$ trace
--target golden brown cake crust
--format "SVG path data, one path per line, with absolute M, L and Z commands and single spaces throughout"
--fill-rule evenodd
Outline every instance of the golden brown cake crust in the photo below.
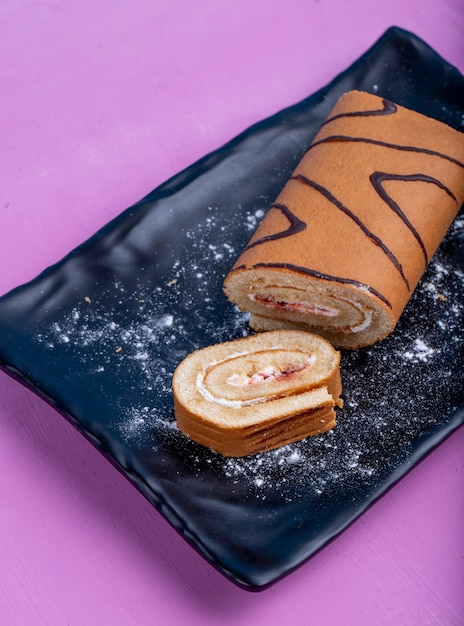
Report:
M 256 320 L 261 320 L 264 328 L 283 326 L 312 328 L 341 347 L 357 347 L 378 341 L 393 329 L 430 260 L 464 201 L 464 135 L 442 123 L 373 95 L 361 92 L 349 92 L 342 96 L 226 279 L 223 287 L 228 298 L 255 316 L 255 328 L 261 329 Z M 313 307 L 327 293 L 325 311 Z M 283 308 L 290 294 L 292 307 Z M 364 321 L 355 321 L 365 311 Z
M 278 330 L 207 347 L 188 355 L 177 367 L 173 377 L 174 406 L 177 425 L 181 431 L 195 441 L 227 456 L 243 456 L 278 447 L 335 427 L 335 406 L 341 406 L 340 354 L 325 340 L 308 332 Z

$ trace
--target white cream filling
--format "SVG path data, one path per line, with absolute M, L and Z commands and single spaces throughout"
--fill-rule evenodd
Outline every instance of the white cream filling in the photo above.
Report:
M 269 367 L 264 368 L 258 373 L 253 374 L 252 376 L 248 376 L 245 374 L 234 373 L 228 378 L 226 382 L 230 385 L 238 387 L 244 386 L 256 383 L 261 382 L 265 379 L 268 379 L 277 375 L 281 371 L 276 368 L 272 366 L 267 366 Z
M 225 381 L 230 385 L 238 387 L 264 382 L 271 379 L 277 379 L 284 376 L 290 375 L 314 364 L 316 360 L 316 355 L 312 355 L 306 359 L 306 363 L 302 366 L 293 370 L 283 371 L 277 367 L 270 365 L 261 369 L 257 372 L 250 376 L 243 373 L 234 373 Z
M 361 323 L 355 326 L 352 326 L 350 329 L 351 332 L 357 333 L 367 329 L 371 325 L 372 319 L 372 313 L 363 309 L 360 304 L 350 301 L 350 303 L 354 305 L 362 313 L 363 319 Z
M 309 311 L 314 311 L 313 315 L 324 317 L 336 317 L 341 312 L 337 309 L 325 306 L 312 305 L 302 302 L 292 302 L 288 304 L 290 311 L 293 304 Z M 360 304 L 351 300 L 345 300 L 347 302 L 355 307 L 360 311 L 363 318 L 361 322 L 358 324 L 349 328 L 349 332 L 357 333 L 366 330 L 372 324 L 372 312 L 364 310 Z M 264 306 L 266 306 L 266 302 L 260 302 L 260 298 L 255 295 L 257 294 L 248 293 L 248 298 L 254 302 L 257 301 Z M 279 302 L 269 298 L 269 301 L 278 306 Z M 281 307 L 285 310 L 285 304 Z M 340 332 L 348 332 L 342 330 Z M 272 304 L 270 306 L 272 309 Z
M 199 392 L 207 401 L 231 408 L 240 408 L 262 403 L 270 400 L 269 396 L 262 396 L 243 401 L 237 400 L 230 400 L 216 396 L 209 391 L 205 384 L 205 378 L 208 371 L 212 368 L 231 359 L 251 354 L 248 350 L 243 352 L 233 353 L 225 359 L 211 362 L 207 367 L 197 374 L 196 381 L 196 386 Z M 256 382 L 263 382 L 258 379 L 260 373 L 255 374 L 251 377 L 241 374 L 235 373 L 227 381 L 230 385 L 240 386 L 248 384 L 248 380 L 252 380 L 254 376 Z M 267 368 L 263 368 L 262 373 L 270 377 L 277 376 L 283 372 L 272 366 L 268 366 Z M 316 360 L 316 356 L 311 354 L 308 359 L 308 366 L 313 364 Z M 282 350 L 281 346 L 268 347 L 267 350 Z M 246 377 L 247 382 L 243 382 Z
M 218 361 L 212 361 L 207 367 L 197 374 L 196 383 L 197 388 L 200 393 L 207 401 L 231 408 L 239 408 L 265 401 L 265 398 L 259 399 L 255 399 L 247 401 L 229 400 L 215 396 L 207 389 L 204 382 L 207 371 L 213 367 L 228 360 L 249 354 L 249 350 L 241 352 L 233 353 L 226 358 Z M 278 349 L 276 346 L 274 349 Z
M 335 317 L 339 315 L 340 311 L 337 309 L 323 305 L 313 305 L 303 302 L 290 302 L 282 304 L 279 301 L 269 298 L 269 306 L 275 305 L 279 306 L 280 304 L 285 310 L 286 306 L 291 310 L 292 306 L 296 307 L 300 307 L 307 310 L 314 315 L 324 317 Z M 249 299 L 254 302 L 256 301 L 264 306 L 266 306 L 265 302 L 260 301 L 261 297 L 259 295 L 252 293 L 248 293 Z
M 207 401 L 227 407 L 236 409 L 264 402 L 268 399 L 266 396 L 255 398 L 247 401 L 229 400 L 214 395 L 205 387 L 204 381 L 206 372 L 203 371 L 198 373 L 196 380 L 196 385 L 199 392 Z

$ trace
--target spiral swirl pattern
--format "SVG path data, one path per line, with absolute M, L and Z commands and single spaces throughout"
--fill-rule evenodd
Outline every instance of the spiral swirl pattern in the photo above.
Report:
M 318 434 L 335 426 L 335 405 L 341 405 L 340 355 L 327 341 L 304 331 L 290 331 L 280 330 L 252 336 L 208 347 L 191 354 L 176 368 L 173 379 L 175 413 L 178 427 L 193 440 L 227 456 L 243 456 L 285 445 L 308 436 Z

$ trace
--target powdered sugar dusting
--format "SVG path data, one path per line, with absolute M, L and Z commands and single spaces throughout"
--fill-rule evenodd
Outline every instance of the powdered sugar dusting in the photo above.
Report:
M 407 350 L 402 353 L 404 359 L 416 362 L 420 361 L 425 362 L 434 356 L 436 350 L 427 345 L 421 338 L 417 338 L 413 340 L 412 350 Z
M 178 257 L 175 252 L 160 272 L 151 271 L 158 281 L 154 284 L 148 279 L 124 280 L 116 276 L 98 291 L 76 294 L 76 299 L 66 311 L 61 311 L 35 339 L 47 350 L 57 354 L 69 350 L 104 394 L 110 380 L 113 391 L 107 402 L 113 407 L 113 431 L 127 446 L 149 452 L 156 459 L 176 458 L 184 471 L 202 480 L 214 477 L 228 483 L 232 492 L 264 500 L 276 493 L 286 501 L 311 496 L 321 498 L 349 492 L 359 494 L 393 467 L 408 458 L 415 441 L 454 409 L 448 400 L 462 383 L 455 369 L 463 359 L 463 308 L 462 304 L 463 272 L 448 264 L 445 245 L 432 262 L 393 334 L 378 345 L 341 355 L 345 408 L 337 411 L 338 425 L 334 430 L 279 449 L 245 458 L 223 458 L 187 439 L 176 427 L 172 404 L 171 378 L 176 365 L 194 349 L 248 334 L 248 317 L 226 302 L 221 290 L 223 278 L 240 252 L 233 247 L 228 229 L 215 207 L 209 207 L 203 221 L 185 229 L 184 238 L 188 245 Z M 455 221 L 446 241 L 451 245 L 463 236 L 464 218 Z M 245 224 L 254 229 L 263 214 L 260 207 L 246 215 Z M 231 220 L 243 220 L 240 207 Z

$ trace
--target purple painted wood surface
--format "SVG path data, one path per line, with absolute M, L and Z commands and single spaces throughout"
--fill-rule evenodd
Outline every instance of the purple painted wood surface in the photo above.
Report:
M 161 182 L 260 119 L 311 94 L 357 58 L 391 25 L 403 26 L 424 39 L 450 62 L 464 72 L 464 8 L 461 0 L 374 3 L 363 0 L 324 2 L 293 0 L 190 2 L 183 0 L 74 0 L 70 2 L 3 0 L 0 11 L 0 294 L 29 280 Z M 464 616 L 464 429 L 456 432 L 335 541 L 297 571 L 267 591 L 254 595 L 236 588 L 199 557 L 124 478 L 56 412 L 7 376 L 0 374 L 0 623 L 15 625 L 70 625 L 227 624 L 461 624 Z

